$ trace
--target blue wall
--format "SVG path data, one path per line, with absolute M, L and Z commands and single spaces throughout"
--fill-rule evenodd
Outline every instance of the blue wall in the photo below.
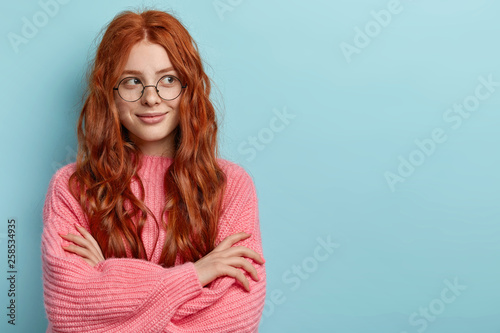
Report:
M 61 166 L 74 161 L 76 148 L 75 123 L 80 110 L 83 81 L 93 41 L 101 28 L 118 12 L 145 4 L 176 13 L 195 38 L 216 86 L 214 97 L 220 109 L 222 156 L 243 165 L 252 175 L 257 188 L 268 279 L 267 301 L 260 332 L 500 333 L 500 178 L 499 174 L 500 78 L 499 1 L 476 0 L 247 1 L 239 0 L 181 1 L 130 1 L 25 0 L 2 3 L 1 35 L 2 111 L 0 138 L 3 148 L 1 168 L 1 280 L 0 286 L 1 332 L 44 332 L 47 323 L 43 307 L 40 252 L 41 212 L 50 176 Z M 17 227 L 16 326 L 8 325 L 7 220 L 15 218 Z

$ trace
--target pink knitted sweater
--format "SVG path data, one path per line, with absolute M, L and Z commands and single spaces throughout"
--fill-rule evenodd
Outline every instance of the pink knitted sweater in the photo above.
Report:
M 236 279 L 226 276 L 218 278 L 206 287 L 201 287 L 193 262 L 180 264 L 179 257 L 174 267 L 164 268 L 158 264 L 165 236 L 163 229 L 155 246 L 157 228 L 152 217 L 148 216 L 143 238 L 144 246 L 151 261 L 129 258 L 109 258 L 92 267 L 80 257 L 65 250 L 60 246 L 70 244 L 61 238 L 58 233 L 78 234 L 75 223 L 89 230 L 88 220 L 78 203 L 69 192 L 68 179 L 75 169 L 75 162 L 59 169 L 50 181 L 43 211 L 42 256 L 44 301 L 49 324 L 46 332 L 135 332 L 256 332 L 262 314 L 266 290 L 266 276 L 265 267 L 247 258 L 257 270 L 260 280 L 256 281 L 244 270 L 252 291 L 247 292 Z M 219 164 L 227 176 L 227 185 L 222 207 L 217 244 L 229 235 L 242 231 L 252 233 L 251 237 L 235 244 L 249 247 L 263 256 L 256 191 L 251 177 L 241 166 L 223 159 L 218 159 Z M 145 155 L 143 159 L 143 166 L 138 172 L 145 189 L 145 204 L 159 219 L 164 202 L 163 178 L 166 170 L 172 162 L 172 158 Z M 139 197 L 137 182 L 133 182 L 131 189 Z

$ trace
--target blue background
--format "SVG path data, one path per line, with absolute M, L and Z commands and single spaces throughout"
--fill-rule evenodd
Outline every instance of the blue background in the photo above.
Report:
M 76 148 L 75 125 L 80 108 L 86 70 L 98 31 L 120 11 L 147 5 L 174 13 L 186 26 L 198 44 L 208 72 L 216 85 L 213 96 L 220 110 L 222 156 L 240 164 L 253 176 L 258 192 L 261 228 L 268 278 L 267 299 L 260 332 L 500 333 L 500 237 L 499 174 L 500 76 L 499 1 L 472 0 L 282 1 L 245 0 L 175 1 L 66 1 L 44 23 L 42 2 L 22 0 L 3 3 L 0 24 L 2 115 L 0 138 L 2 143 L 1 192 L 0 268 L 0 332 L 44 332 L 47 324 L 43 304 L 40 251 L 41 213 L 49 180 L 59 167 L 74 161 Z M 17 326 L 7 325 L 7 219 L 17 220 Z M 12 33 L 22 36 L 23 18 L 41 23 L 36 34 L 15 47 L 8 37 Z M 466 103 L 471 111 L 459 116 L 452 107 Z M 440 131 L 440 140 L 431 142 L 434 129 Z M 329 253 L 321 244 L 334 243 Z M 481 80 L 492 80 L 488 89 Z M 451 290 L 449 284 L 462 286 Z

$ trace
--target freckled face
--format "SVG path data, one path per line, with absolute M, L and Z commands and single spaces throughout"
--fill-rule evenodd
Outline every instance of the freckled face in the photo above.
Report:
M 121 123 L 129 132 L 129 138 L 147 155 L 168 156 L 173 158 L 174 150 L 174 140 L 179 122 L 179 110 L 180 96 L 172 100 L 165 100 L 161 98 L 154 87 L 157 83 L 163 98 L 165 96 L 162 92 L 167 91 L 179 76 L 172 66 L 166 51 L 162 46 L 143 40 L 135 45 L 130 52 L 125 68 L 115 87 L 121 82 L 120 93 L 116 90 L 114 91 L 115 103 Z M 142 96 L 139 100 L 132 102 L 125 101 L 120 95 L 125 96 L 134 89 L 142 91 L 142 85 L 146 86 Z

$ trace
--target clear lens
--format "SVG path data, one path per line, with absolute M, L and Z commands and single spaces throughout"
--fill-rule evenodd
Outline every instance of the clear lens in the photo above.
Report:
M 138 78 L 130 77 L 122 80 L 118 88 L 118 92 L 123 99 L 127 101 L 135 101 L 140 98 L 142 94 L 143 86 L 141 82 Z
M 157 85 L 158 93 L 161 98 L 166 100 L 170 100 L 174 99 L 180 95 L 182 88 L 181 82 L 174 76 L 168 75 L 163 77 L 159 80 Z

